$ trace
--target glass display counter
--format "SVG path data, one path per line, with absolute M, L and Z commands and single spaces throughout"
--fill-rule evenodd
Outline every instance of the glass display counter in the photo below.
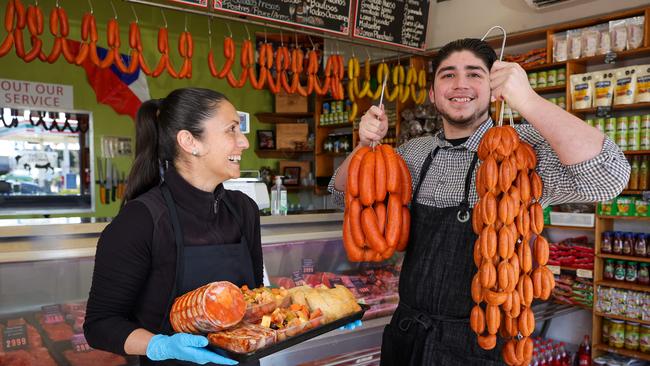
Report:
M 3 341 L 0 350 L 0 364 L 10 366 L 16 361 L 6 357 L 22 358 L 21 365 L 85 365 L 91 360 L 94 366 L 136 364 L 138 359 L 125 359 L 101 352 L 87 352 L 86 346 L 77 334 L 81 332 L 86 300 L 90 288 L 97 240 L 106 223 L 100 222 L 86 223 L 24 220 L 20 222 L 0 222 L 0 319 L 0 335 Z M 351 330 L 336 330 L 262 359 L 261 365 L 295 365 L 380 346 L 382 332 L 397 304 L 397 284 L 402 255 L 380 264 L 360 264 L 348 262 L 341 240 L 342 213 L 261 218 L 266 283 L 275 286 L 291 287 L 304 284 L 332 286 L 338 284 L 348 287 L 361 302 L 371 305 L 362 327 Z

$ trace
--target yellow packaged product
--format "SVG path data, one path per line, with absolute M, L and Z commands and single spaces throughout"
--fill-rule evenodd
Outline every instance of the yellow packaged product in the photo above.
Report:
M 593 81 L 592 76 L 589 72 L 584 74 L 579 74 L 571 75 L 570 79 L 571 85 L 572 108 L 577 110 L 582 109 L 587 109 L 592 107 L 593 91 Z
M 627 67 L 623 68 L 615 69 L 616 84 L 614 98 L 614 105 L 630 104 L 634 103 L 636 88 L 636 71 L 635 67 Z
M 650 63 L 645 65 L 640 65 L 636 66 L 636 73 L 635 71 L 637 81 L 636 86 L 635 103 L 646 102 L 650 102 Z
M 593 73 L 594 85 L 594 94 L 595 92 L 594 102 L 596 107 L 604 107 L 611 106 L 612 104 L 614 89 L 614 73 L 610 70 L 605 70 Z

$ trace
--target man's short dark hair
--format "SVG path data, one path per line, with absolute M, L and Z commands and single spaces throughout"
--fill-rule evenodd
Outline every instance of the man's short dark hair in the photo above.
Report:
M 448 43 L 440 49 L 433 59 L 432 63 L 434 75 L 434 77 L 441 63 L 451 55 L 452 53 L 466 50 L 472 52 L 477 57 L 483 61 L 487 67 L 488 71 L 490 70 L 493 64 L 497 60 L 497 56 L 493 48 L 486 42 L 479 39 L 471 38 L 464 38 Z

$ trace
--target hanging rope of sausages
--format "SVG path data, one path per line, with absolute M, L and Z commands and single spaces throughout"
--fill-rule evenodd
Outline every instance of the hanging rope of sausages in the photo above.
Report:
M 476 187 L 479 199 L 473 210 L 472 219 L 473 230 L 479 236 L 474 245 L 474 262 L 478 270 L 471 283 L 472 300 L 476 303 L 470 313 L 470 327 L 477 335 L 478 344 L 488 351 L 496 346 L 498 332 L 506 341 L 502 351 L 503 360 L 509 365 L 529 365 L 533 355 L 533 343 L 530 337 L 535 328 L 535 320 L 531 305 L 534 298 L 547 301 L 555 284 L 553 275 L 546 265 L 549 255 L 548 241 L 541 235 L 544 225 L 542 206 L 539 202 L 543 188 L 542 180 L 536 171 L 537 161 L 534 149 L 527 143 L 521 140 L 512 125 L 503 125 L 503 102 L 501 102 L 497 124 L 486 132 L 479 145 L 478 156 L 482 162 L 476 174 Z M 495 28 L 502 29 L 504 36 L 500 58 L 502 60 L 506 37 L 504 28 L 492 27 L 483 38 Z M 533 256 L 538 266 L 533 271 Z M 533 248 L 529 245 L 534 235 Z

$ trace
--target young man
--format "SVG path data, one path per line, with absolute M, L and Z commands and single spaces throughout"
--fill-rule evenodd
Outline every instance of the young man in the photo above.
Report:
M 413 200 L 410 208 L 412 217 L 409 242 L 401 272 L 399 288 L 400 304 L 384 332 L 382 346 L 382 365 L 485 365 L 500 364 L 500 346 L 488 352 L 481 349 L 467 321 L 473 304 L 470 293 L 471 280 L 476 272 L 472 254 L 475 237 L 468 214 L 478 199 L 474 182 L 478 163 L 476 154 L 482 135 L 494 124 L 489 115 L 490 101 L 504 100 L 530 123 L 514 126 L 522 139 L 532 145 L 538 156 L 538 171 L 544 182 L 542 205 L 570 202 L 592 202 L 610 199 L 622 191 L 629 177 L 630 167 L 624 155 L 613 142 L 596 129 L 537 95 L 529 85 L 526 73 L 518 64 L 496 61 L 496 54 L 488 44 L 477 39 L 463 39 L 446 44 L 434 58 L 434 82 L 429 97 L 443 119 L 443 130 L 437 134 L 412 140 L 397 149 L 407 164 L 413 178 Z M 360 145 L 366 146 L 383 138 L 389 126 L 382 108 L 374 106 L 362 117 L 359 131 Z M 335 200 L 342 207 L 349 157 L 337 171 L 329 185 Z

